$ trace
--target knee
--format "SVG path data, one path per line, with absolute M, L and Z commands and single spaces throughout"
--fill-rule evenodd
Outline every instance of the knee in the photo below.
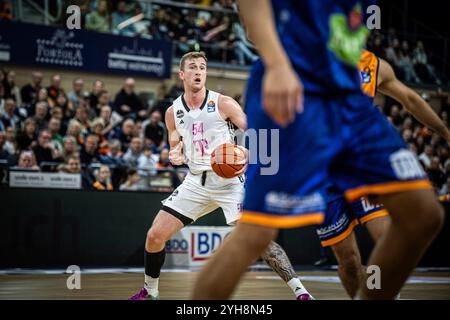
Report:
M 356 251 L 350 250 L 348 250 L 348 251 L 340 253 L 339 256 L 339 270 L 347 274 L 351 274 L 353 275 L 359 273 L 362 267 L 361 261 L 359 255 Z
M 147 251 L 159 250 L 164 247 L 167 240 L 164 234 L 161 230 L 156 229 L 152 227 L 147 233 L 146 242 L 146 247 Z
M 275 229 L 265 228 L 259 227 L 256 232 L 255 236 L 250 238 L 246 238 L 249 244 L 254 250 L 261 251 L 267 248 L 271 242 L 276 236 L 278 232 L 279 231 Z

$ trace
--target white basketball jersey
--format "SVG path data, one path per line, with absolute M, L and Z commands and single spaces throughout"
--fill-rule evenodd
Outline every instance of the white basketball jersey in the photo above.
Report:
M 191 172 L 197 174 L 207 170 L 212 170 L 210 162 L 211 154 L 215 148 L 224 143 L 233 143 L 234 135 L 231 129 L 231 124 L 223 119 L 220 114 L 218 108 L 218 99 L 220 94 L 213 91 L 207 90 L 205 99 L 200 108 L 192 110 L 188 107 L 182 94 L 173 103 L 176 130 L 182 138 L 184 145 L 184 153 L 187 159 L 187 163 Z

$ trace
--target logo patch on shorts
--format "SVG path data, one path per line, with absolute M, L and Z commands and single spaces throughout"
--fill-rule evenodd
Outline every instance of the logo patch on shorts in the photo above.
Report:
M 410 150 L 402 149 L 390 155 L 389 159 L 393 170 L 396 177 L 401 180 L 416 179 L 414 178 L 421 179 L 427 177 L 423 169 L 418 161 L 414 155 Z

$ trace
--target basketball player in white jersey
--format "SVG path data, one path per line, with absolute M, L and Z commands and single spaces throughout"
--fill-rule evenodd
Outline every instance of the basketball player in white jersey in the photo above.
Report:
M 173 235 L 185 226 L 220 207 L 224 213 L 227 224 L 234 225 L 240 217 L 240 211 L 244 190 L 244 168 L 235 174 L 235 177 L 227 179 L 220 177 L 213 172 L 210 163 L 210 157 L 213 150 L 220 145 L 226 143 L 234 143 L 234 134 L 231 129 L 231 124 L 245 131 L 246 126 L 246 117 L 238 103 L 230 97 L 206 89 L 207 59 L 203 52 L 191 52 L 184 55 L 180 62 L 179 76 L 184 85 L 184 94 L 177 98 L 165 114 L 166 125 L 169 133 L 169 142 L 170 146 L 169 159 L 175 165 L 188 164 L 189 172 L 184 181 L 163 203 L 162 208 L 155 218 L 146 238 L 145 249 L 145 280 L 144 287 L 129 299 L 134 300 L 159 299 L 158 285 L 160 273 L 165 257 L 165 244 Z M 309 300 L 313 298 L 300 282 L 284 250 L 273 241 L 262 257 L 280 276 L 295 293 L 297 300 Z

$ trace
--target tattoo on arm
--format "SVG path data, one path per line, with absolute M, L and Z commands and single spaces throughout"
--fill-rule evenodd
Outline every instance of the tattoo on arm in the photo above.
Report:
M 272 240 L 261 258 L 279 275 L 286 283 L 292 279 L 298 277 L 290 261 L 282 247 L 278 244 L 273 241 Z

